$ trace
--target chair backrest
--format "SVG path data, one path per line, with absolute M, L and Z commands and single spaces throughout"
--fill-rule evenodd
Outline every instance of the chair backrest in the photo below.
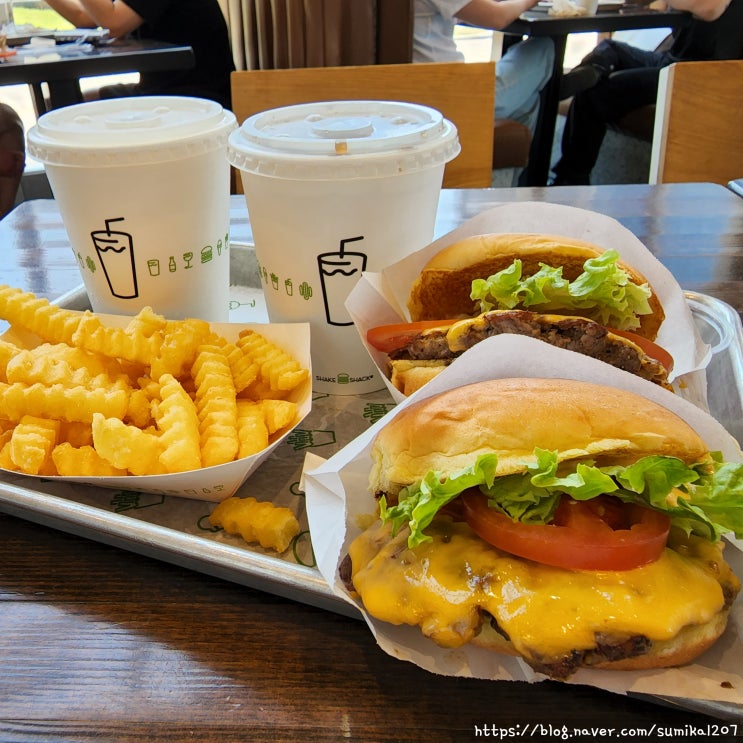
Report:
M 411 62 L 412 55 L 413 0 L 239 0 L 242 23 L 241 36 L 244 47 L 244 66 L 247 70 Z
M 656 115 L 651 155 L 650 183 L 679 182 L 713 182 L 725 185 L 731 180 L 740 177 L 743 170 L 743 60 L 677 62 L 661 70 L 656 108 Z
M 331 100 L 397 100 L 418 103 L 435 108 L 456 125 L 461 145 L 461 153 L 445 167 L 444 187 L 489 187 L 492 182 L 493 124 L 495 73 L 493 62 L 473 63 L 443 63 L 397 64 L 238 71 L 232 74 L 232 105 L 239 124 L 253 114 L 272 108 L 295 104 Z

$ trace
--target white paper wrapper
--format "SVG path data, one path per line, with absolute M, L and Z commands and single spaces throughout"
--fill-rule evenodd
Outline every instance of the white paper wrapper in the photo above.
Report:
M 279 437 L 273 440 L 267 448 L 255 455 L 220 465 L 181 473 L 146 476 L 100 477 L 44 477 L 45 480 L 62 483 L 84 483 L 106 488 L 176 496 L 214 502 L 221 501 L 234 494 L 251 474 L 292 431 L 287 430 Z M 232 323 L 211 323 L 211 329 L 233 343 L 243 329 L 253 329 L 289 353 L 303 366 L 311 371 L 309 325 L 305 323 L 277 324 Z M 307 416 L 311 409 L 311 372 L 308 380 L 293 392 L 288 399 L 298 404 L 298 418 L 295 427 Z M 131 317 L 102 314 L 98 315 L 107 326 L 124 327 L 130 322 Z M 31 347 L 35 343 L 28 343 L 31 337 L 26 335 L 20 336 L 10 329 L 2 338 Z M 14 475 L 30 478 L 35 477 L 13 471 Z
M 624 261 L 642 273 L 654 289 L 664 309 L 666 317 L 657 337 L 657 343 L 666 349 L 674 358 L 674 369 L 671 378 L 686 398 L 706 409 L 705 375 L 694 372 L 705 368 L 709 360 L 709 349 L 701 340 L 682 290 L 673 276 L 650 252 L 634 234 L 614 219 L 595 212 L 573 207 L 539 202 L 524 202 L 499 205 L 479 214 L 429 245 L 379 273 L 365 273 L 347 299 L 346 306 L 367 349 L 380 370 L 382 378 L 386 379 L 387 355 L 366 344 L 366 333 L 372 327 L 410 320 L 406 305 L 411 288 L 426 263 L 445 247 L 468 236 L 491 233 L 545 233 L 582 239 L 605 249 L 615 249 Z M 388 390 L 398 402 L 405 397 L 387 381 Z
M 338 566 L 350 543 L 359 533 L 358 518 L 374 512 L 373 498 L 368 489 L 368 475 L 371 465 L 369 453 L 372 441 L 382 426 L 411 403 L 456 386 L 488 379 L 510 377 L 560 377 L 600 383 L 629 390 L 656 401 L 677 413 L 699 432 L 712 450 L 720 450 L 728 461 L 743 460 L 738 444 L 717 421 L 695 405 L 669 391 L 585 356 L 553 347 L 533 339 L 510 335 L 501 335 L 482 342 L 471 349 L 436 378 L 398 406 L 368 431 L 325 462 L 310 459 L 305 463 L 304 484 L 312 541 L 319 569 L 336 594 L 353 603 L 338 576 Z M 734 605 L 727 631 L 715 646 L 693 664 L 682 668 L 647 672 L 629 672 L 581 670 L 570 679 L 570 683 L 589 684 L 618 693 L 637 692 L 743 704 L 743 598 Z M 442 649 L 423 637 L 417 627 L 392 626 L 364 615 L 381 648 L 395 657 L 412 662 L 429 671 L 441 674 L 503 680 L 543 680 L 521 660 L 468 647 L 452 650 Z M 738 576 L 743 575 L 743 552 L 729 544 L 725 554 Z

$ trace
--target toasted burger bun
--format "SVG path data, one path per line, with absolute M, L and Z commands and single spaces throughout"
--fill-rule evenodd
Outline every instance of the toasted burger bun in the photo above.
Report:
M 579 667 L 588 667 L 606 670 L 648 670 L 681 666 L 690 663 L 715 644 L 726 629 L 730 608 L 723 608 L 704 624 L 684 626 L 671 640 L 655 640 L 639 654 L 613 659 L 591 651 L 587 652 L 576 665 L 576 659 L 572 656 L 568 661 L 542 664 L 535 660 L 529 664 L 535 669 L 555 678 L 565 678 Z M 471 640 L 471 644 L 493 652 L 516 656 L 520 655 L 509 640 L 505 638 L 489 623 L 485 623 L 477 636 Z
M 411 395 L 434 378 L 446 368 L 447 362 L 440 360 L 413 360 L 401 359 L 388 362 L 388 377 L 395 388 L 406 396 Z
M 410 548 L 407 543 L 407 527 L 393 535 L 391 524 L 375 523 L 354 540 L 341 575 L 361 599 L 367 612 L 382 622 L 419 626 L 424 635 L 443 648 L 471 643 L 493 651 L 520 656 L 536 670 L 554 678 L 566 678 L 582 667 L 635 670 L 688 664 L 721 636 L 741 584 L 723 558 L 724 542 L 715 543 L 674 530 L 659 559 L 631 570 L 566 570 L 519 558 L 485 543 L 467 524 L 440 512 L 426 531 L 430 539 Z M 405 409 L 380 431 L 373 445 L 370 489 L 394 498 L 401 487 L 419 481 L 430 469 L 446 474 L 471 464 L 479 454 L 494 452 L 498 455 L 498 476 L 523 470 L 535 447 L 556 450 L 561 461 L 588 457 L 600 464 L 629 463 L 649 454 L 673 455 L 690 464 L 708 459 L 708 448 L 692 428 L 676 415 L 641 396 L 600 385 L 560 379 L 502 379 L 469 385 L 423 400 Z
M 669 410 L 643 397 L 624 390 L 574 380 L 522 378 L 492 380 L 456 388 L 409 406 L 380 431 L 372 446 L 371 491 L 396 494 L 400 488 L 418 481 L 431 469 L 447 473 L 469 466 L 478 455 L 494 452 L 498 455 L 498 475 L 509 474 L 522 469 L 521 461 L 532 456 L 534 447 L 557 451 L 560 460 L 590 457 L 615 463 L 626 463 L 653 454 L 676 456 L 688 464 L 702 461 L 707 455 L 707 446 L 691 427 Z
M 465 317 L 479 314 L 478 306 L 470 297 L 472 281 L 479 278 L 485 278 L 510 266 L 516 258 L 522 261 L 523 276 L 528 276 L 538 272 L 541 262 L 553 267 L 563 266 L 563 277 L 572 281 L 582 273 L 584 262 L 605 252 L 591 243 L 567 237 L 536 234 L 503 233 L 473 236 L 454 243 L 441 251 L 426 264 L 411 290 L 408 302 L 408 310 L 413 321 Z M 639 317 L 640 327 L 634 331 L 653 341 L 664 319 L 664 311 L 654 292 L 648 300 L 653 313 Z M 648 283 L 644 276 L 627 264 L 619 262 L 636 284 Z

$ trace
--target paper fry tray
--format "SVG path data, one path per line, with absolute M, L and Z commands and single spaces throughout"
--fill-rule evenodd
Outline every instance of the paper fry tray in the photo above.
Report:
M 360 396 L 314 395 L 312 412 L 243 485 L 238 495 L 255 497 L 294 509 L 303 530 L 288 551 L 282 555 L 251 546 L 212 527 L 208 519 L 212 503 L 167 496 L 65 484 L 2 473 L 0 480 L 0 509 L 11 515 L 284 597 L 349 616 L 360 617 L 356 609 L 334 595 L 315 567 L 304 506 L 304 495 L 299 486 L 303 462 L 307 451 L 327 459 L 395 406 L 387 390 Z M 709 406 L 711 412 L 739 442 L 743 442 L 743 328 L 738 314 L 726 303 L 705 295 L 685 293 L 703 340 L 714 349 L 707 373 Z M 262 314 L 262 296 L 253 251 L 233 251 L 240 255 L 240 270 L 233 269 L 233 304 L 237 312 L 253 311 Z M 59 299 L 60 305 L 74 309 L 86 309 L 88 299 L 82 287 Z M 720 717 L 732 712 L 713 706 L 699 710 Z

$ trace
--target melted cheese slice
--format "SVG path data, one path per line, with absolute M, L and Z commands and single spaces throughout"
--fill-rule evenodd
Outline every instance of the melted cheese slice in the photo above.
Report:
M 718 571 L 729 569 L 721 557 L 721 547 L 699 539 L 686 540 L 678 552 L 668 548 L 657 562 L 629 571 L 568 571 L 513 557 L 486 544 L 464 524 L 441 520 L 427 530 L 434 540 L 411 550 L 407 548 L 407 529 L 391 539 L 389 526 L 376 525 L 355 540 L 349 550 L 353 567 L 353 582 L 368 612 L 377 619 L 396 624 L 419 625 L 424 634 L 443 647 L 457 647 L 471 640 L 480 629 L 483 609 L 492 615 L 518 652 L 527 657 L 559 659 L 572 651 L 595 648 L 597 635 L 621 639 L 640 634 L 657 641 L 672 638 L 686 625 L 707 623 L 725 604 Z

